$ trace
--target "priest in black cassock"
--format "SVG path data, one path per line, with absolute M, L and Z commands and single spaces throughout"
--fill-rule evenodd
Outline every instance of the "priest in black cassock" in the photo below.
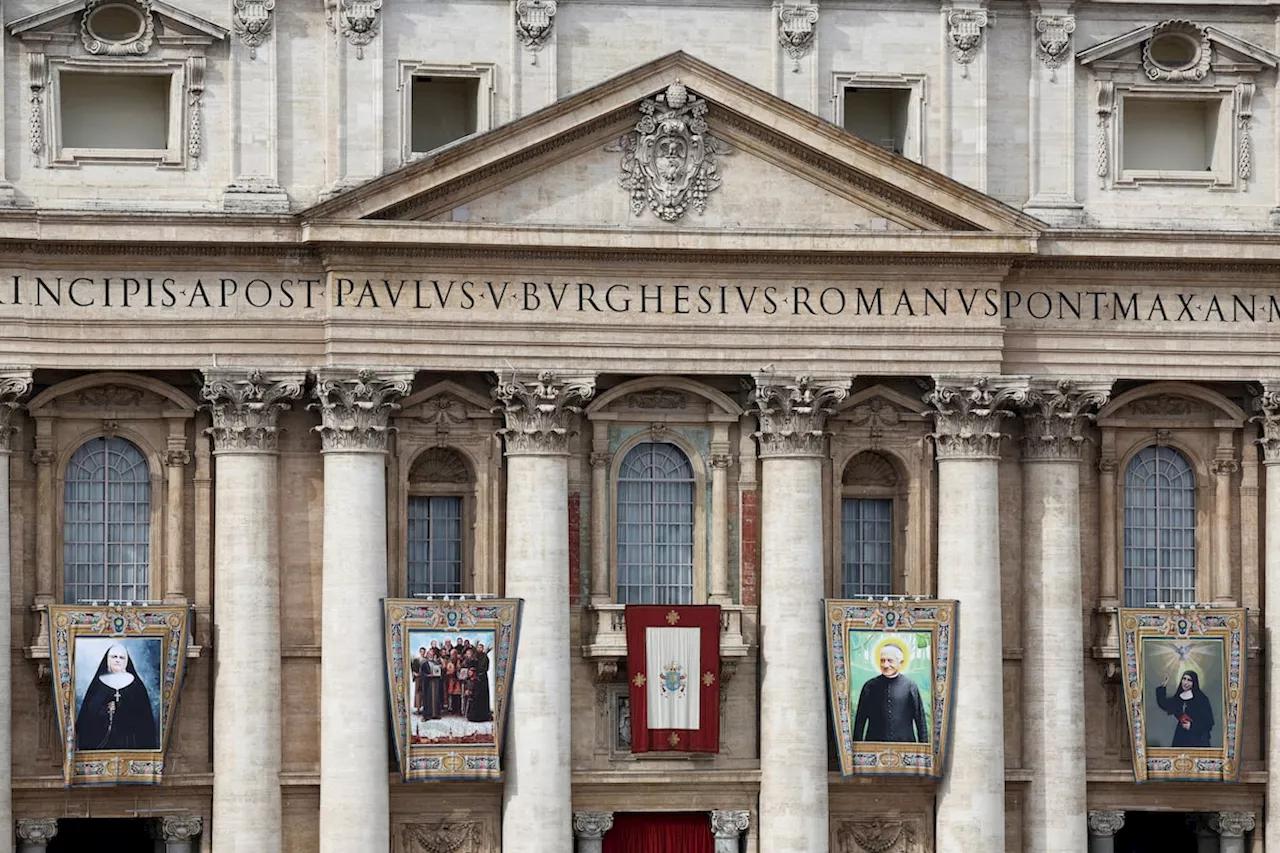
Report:
M 890 642 L 881 647 L 879 663 L 882 674 L 865 682 L 858 699 L 853 734 L 853 741 L 929 743 L 929 736 L 924 705 L 918 689 L 912 680 L 900 674 L 904 661 L 904 652 L 898 644 Z

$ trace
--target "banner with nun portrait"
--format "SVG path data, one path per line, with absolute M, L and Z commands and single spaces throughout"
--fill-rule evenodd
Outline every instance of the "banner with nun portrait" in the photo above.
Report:
M 522 603 L 519 599 L 454 600 L 385 600 L 386 664 L 392 726 L 403 781 L 492 780 L 501 778 L 500 760 L 507 708 L 513 676 Z
M 824 602 L 829 697 L 842 775 L 887 775 L 941 778 L 945 773 L 950 734 L 959 602 L 951 600 L 828 600 Z
M 64 781 L 65 785 L 162 784 L 164 774 L 165 752 L 175 717 L 185 671 L 190 619 L 187 606 L 111 606 L 55 605 L 50 607 L 52 681 L 57 719 L 64 752 Z
M 1188 781 L 1237 782 L 1240 770 L 1240 744 L 1245 693 L 1246 610 L 1225 608 L 1124 608 L 1119 611 L 1123 654 L 1123 685 L 1136 781 Z

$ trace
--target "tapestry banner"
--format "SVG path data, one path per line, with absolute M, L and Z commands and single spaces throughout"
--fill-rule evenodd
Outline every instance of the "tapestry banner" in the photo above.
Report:
M 625 612 L 633 753 L 657 751 L 719 753 L 720 688 L 720 667 L 719 646 L 721 615 L 719 605 L 627 605 Z
M 500 755 L 515 662 L 522 601 L 518 599 L 491 599 L 475 601 L 421 599 L 386 599 L 385 604 L 386 665 L 391 717 L 401 774 L 404 781 L 491 780 L 501 779 Z
M 945 774 L 950 732 L 959 603 L 952 600 L 828 600 L 824 602 L 829 695 L 842 775 L 887 775 L 941 778 Z
M 54 605 L 50 607 L 51 672 L 57 720 L 64 753 L 64 785 L 162 784 L 166 750 L 175 718 L 185 670 L 190 620 L 187 606 L 112 606 Z
M 1245 689 L 1246 609 L 1121 608 L 1119 612 L 1123 652 L 1123 685 L 1136 781 L 1187 781 L 1238 782 Z

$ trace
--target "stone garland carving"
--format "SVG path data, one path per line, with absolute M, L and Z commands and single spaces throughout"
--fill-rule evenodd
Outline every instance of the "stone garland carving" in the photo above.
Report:
M 340 31 L 350 44 L 356 47 L 356 58 L 362 60 L 364 47 L 372 42 L 378 33 L 378 14 L 382 6 L 382 0 L 341 0 L 337 13 Z
M 715 157 L 731 152 L 724 143 L 710 134 L 706 118 L 709 106 L 676 79 L 664 93 L 643 101 L 639 107 L 642 117 L 635 128 L 604 150 L 623 153 L 620 184 L 630 194 L 632 215 L 640 215 L 646 205 L 662 220 L 672 222 L 680 220 L 691 205 L 701 216 L 705 211 L 708 195 L 720 186 L 721 181 Z
M 47 818 L 45 819 L 20 819 L 16 821 L 17 835 L 20 841 L 36 845 L 44 845 L 50 842 L 57 835 L 58 827 L 57 819 Z
M 120 0 L 88 0 L 84 7 L 80 25 L 80 34 L 82 43 L 86 51 L 92 55 L 119 56 L 143 56 L 150 50 L 154 37 L 154 17 L 152 0 L 134 0 L 129 4 L 144 22 L 140 33 L 126 41 L 112 41 L 100 40 L 93 32 L 90 26 L 90 21 L 95 11 L 102 6 L 116 3 Z
M 20 400 L 30 392 L 32 385 L 31 371 L 23 370 L 0 371 L 0 453 L 9 452 L 11 443 L 11 437 L 15 429 L 12 424 L 13 413 L 20 407 Z
M 1115 835 L 1124 825 L 1124 811 L 1094 811 L 1090 810 L 1088 814 L 1088 827 L 1091 835 L 1107 837 Z
M 614 821 L 613 813 L 605 812 L 574 812 L 573 817 L 573 827 L 575 836 L 579 838 L 601 838 L 612 828 Z
M 934 409 L 935 431 L 929 435 L 934 440 L 938 458 L 998 458 L 1002 436 L 1000 425 L 1002 420 L 1013 415 L 1009 407 L 1026 404 L 1030 393 L 1025 380 L 1011 377 L 977 377 L 967 384 L 949 379 L 938 379 L 935 388 L 924 396 L 924 402 Z
M 307 407 L 321 412 L 321 425 L 313 429 L 321 434 L 323 452 L 385 452 L 387 437 L 391 429 L 388 424 L 390 416 L 400 408 L 394 399 L 409 395 L 414 375 L 408 373 L 380 376 L 369 370 L 354 371 L 322 371 L 318 377 L 314 391 L 317 402 Z
M 1237 124 L 1239 132 L 1237 158 L 1237 175 L 1242 180 L 1249 180 L 1252 176 L 1252 145 L 1250 128 L 1252 115 L 1252 102 L 1256 88 L 1253 83 L 1239 83 L 1237 87 Z
M 800 71 L 800 61 L 810 50 L 815 39 L 819 10 L 817 5 L 781 5 L 778 10 L 779 23 L 778 34 L 779 42 L 793 62 L 792 72 Z
M 758 376 L 751 392 L 752 409 L 759 421 L 759 430 L 752 435 L 759 441 L 761 457 L 823 456 L 825 449 L 825 423 L 833 408 L 847 396 L 851 380 L 818 380 L 805 376 L 799 377 L 792 382 L 777 382 L 770 377 Z
M 1210 828 L 1224 838 L 1242 838 L 1246 832 L 1252 831 L 1255 827 L 1255 814 L 1251 812 L 1219 812 L 1210 815 L 1208 821 Z
M 205 60 L 203 56 L 187 58 L 187 93 L 189 112 L 188 143 L 188 153 L 194 159 L 198 159 L 202 151 L 202 98 L 204 90 Z
M 305 377 L 301 374 L 285 376 L 268 376 L 260 370 L 246 371 L 207 371 L 200 397 L 207 402 L 213 425 L 205 431 L 214 438 L 215 453 L 229 451 L 274 453 L 278 447 L 278 415 L 289 408 L 290 401 L 301 396 Z
M 745 810 L 713 810 L 710 817 L 712 832 L 717 839 L 736 839 L 750 827 L 750 813 Z
M 586 402 L 595 394 L 594 379 L 579 378 L 563 380 L 552 371 L 540 371 L 532 381 L 523 381 L 513 372 L 501 375 L 491 395 L 498 404 L 493 410 L 504 415 L 505 427 L 497 432 L 506 440 L 507 455 L 561 455 L 567 453 L 572 419 L 583 411 L 577 403 Z
M 467 422 L 466 404 L 461 400 L 448 394 L 441 394 L 425 401 L 420 405 L 418 418 L 422 423 L 436 427 L 437 434 L 447 434 L 452 427 L 461 425 Z
M 557 0 L 518 0 L 515 6 L 515 25 L 517 38 L 530 53 L 532 66 L 537 64 L 537 54 L 553 31 L 555 17 L 557 10 Z
M 984 28 L 989 24 L 989 13 L 983 9 L 952 9 L 947 14 L 948 40 L 952 59 L 961 66 L 962 77 L 968 77 L 967 66 L 975 59 L 982 42 Z
M 1181 20 L 1169 20 L 1160 24 L 1153 29 L 1151 36 L 1142 46 L 1142 65 L 1147 77 L 1153 81 L 1177 82 L 1200 81 L 1204 79 L 1210 68 L 1211 52 L 1207 29 L 1189 21 Z M 1152 43 L 1162 36 L 1172 36 L 1184 38 L 1196 45 L 1197 52 L 1194 61 L 1186 67 L 1178 69 L 1171 69 L 1163 67 L 1153 60 L 1150 52 Z
M 29 55 L 29 85 L 30 91 L 29 102 L 30 106 L 29 119 L 29 140 L 31 152 L 35 155 L 35 164 L 38 168 L 44 147 L 43 120 L 43 97 L 48 78 L 46 54 L 39 52 L 34 52 Z
M 478 822 L 453 822 L 443 821 L 436 824 L 405 824 L 402 833 L 406 853 L 472 853 L 484 831 Z
M 1254 388 L 1253 408 L 1256 414 L 1250 420 L 1261 425 L 1261 437 L 1255 442 L 1262 447 L 1264 464 L 1280 463 L 1280 379 L 1265 381 L 1261 389 Z
M 1046 67 L 1050 69 L 1050 80 L 1056 80 L 1056 70 L 1064 64 L 1070 57 L 1071 38 L 1076 28 L 1076 20 L 1074 15 L 1038 15 L 1035 20 L 1035 27 L 1037 34 L 1035 46 L 1037 56 Z
M 179 842 L 188 841 L 200 834 L 203 825 L 201 817 L 196 815 L 181 815 L 162 817 L 159 824 L 159 831 L 161 839 L 167 842 Z
M 1114 83 L 1110 81 L 1099 81 L 1097 85 L 1096 102 L 1097 128 L 1096 174 L 1100 177 L 1106 178 L 1110 171 L 1110 155 L 1109 150 L 1110 122 L 1114 108 Z
M 879 439 L 883 438 L 886 428 L 891 428 L 900 423 L 902 417 L 899 409 L 887 400 L 876 398 L 856 407 L 849 414 L 850 422 L 855 426 L 866 427 L 874 446 L 878 445 Z
M 1085 439 L 1081 434 L 1083 426 L 1095 418 L 1095 412 L 1109 400 L 1110 383 L 1078 383 L 1072 380 L 1060 380 L 1051 386 L 1033 388 L 1027 398 L 1024 414 L 1023 456 L 1029 459 L 1056 459 L 1079 460 Z
M 868 818 L 841 820 L 836 827 L 835 834 L 840 853 L 915 853 L 919 848 L 919 832 L 915 821 L 899 819 Z
M 272 14 L 277 0 L 234 0 L 233 19 L 233 30 L 250 50 L 250 59 L 256 59 L 257 49 L 264 44 L 271 33 L 273 22 Z

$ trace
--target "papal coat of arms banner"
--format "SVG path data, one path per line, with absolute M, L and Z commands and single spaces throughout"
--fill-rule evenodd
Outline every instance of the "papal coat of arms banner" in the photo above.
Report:
M 949 742 L 957 635 L 958 601 L 948 600 L 827 600 L 824 604 L 830 702 L 842 775 L 896 775 L 941 778 L 945 773 Z
M 111 606 L 55 605 L 50 607 L 51 670 L 57 719 L 64 752 L 64 781 L 67 786 L 94 784 L 159 784 L 163 781 L 165 752 L 175 718 L 185 670 L 190 620 L 187 606 Z
M 1123 685 L 1136 780 L 1238 782 L 1245 693 L 1246 610 L 1242 609 L 1216 609 L 1136 608 L 1119 610 L 1123 655 Z
M 629 605 L 625 608 L 632 753 L 663 751 L 714 753 L 719 752 L 720 630 L 720 608 L 716 605 Z
M 419 599 L 385 601 L 386 662 L 392 724 L 402 778 L 406 781 L 457 780 L 501 779 L 500 757 L 514 667 L 522 603 L 519 599 L 491 599 L 475 601 Z

